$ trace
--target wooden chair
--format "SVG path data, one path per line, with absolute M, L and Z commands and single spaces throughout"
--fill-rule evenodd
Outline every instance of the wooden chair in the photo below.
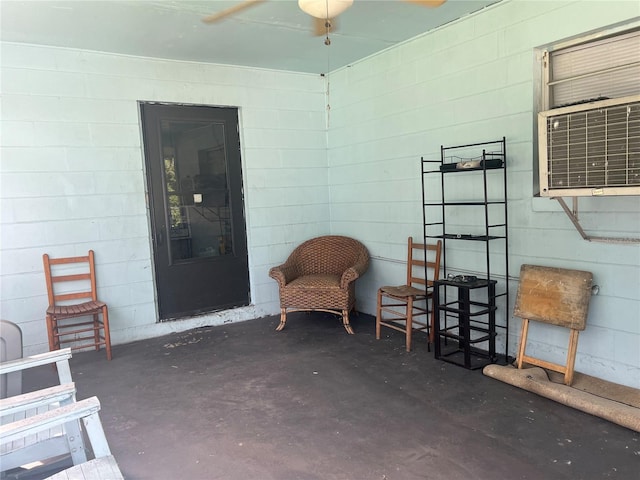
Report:
M 63 343 L 72 343 L 72 349 L 80 349 L 94 346 L 97 351 L 104 344 L 108 361 L 112 358 L 107 304 L 97 299 L 94 253 L 91 249 L 86 256 L 51 259 L 48 254 L 44 254 L 43 259 L 49 303 L 46 313 L 46 317 L 49 345 L 51 351 L 60 349 Z M 74 302 L 78 300 L 86 300 L 80 303 Z
M 287 313 L 298 311 L 320 311 L 332 313 L 341 316 L 344 328 L 350 334 L 354 333 L 349 321 L 349 313 L 355 306 L 355 281 L 367 270 L 369 263 L 369 255 L 365 246 L 360 242 L 352 238 L 334 235 L 314 238 L 304 242 L 294 249 L 284 264 L 271 268 L 268 276 L 278 281 L 281 311 L 280 322 L 276 330 L 281 331 L 285 326 Z
M 591 272 L 530 265 L 522 265 L 520 272 L 520 279 L 514 312 L 515 316 L 523 319 L 516 368 L 521 369 L 524 363 L 541 367 L 564 374 L 564 383 L 569 386 L 572 384 L 579 331 L 585 330 L 593 277 Z M 558 326 L 569 329 L 569 342 L 565 366 L 526 355 L 526 346 L 530 320 Z
M 404 333 L 407 353 L 411 350 L 412 336 L 413 331 L 427 330 L 430 344 L 434 341 L 434 328 L 435 320 L 433 308 L 429 308 L 429 301 L 433 302 L 433 283 L 439 276 L 442 242 L 438 241 L 435 245 L 419 243 L 414 243 L 412 237 L 408 237 L 408 251 L 406 285 L 397 286 L 384 286 L 379 289 L 377 294 L 376 339 L 380 339 L 381 327 L 385 326 Z M 425 318 L 431 312 L 430 319 Z

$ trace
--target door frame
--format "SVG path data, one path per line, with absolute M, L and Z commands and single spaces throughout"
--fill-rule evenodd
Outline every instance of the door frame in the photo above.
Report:
M 156 323 L 163 323 L 180 320 L 186 320 L 196 317 L 201 317 L 226 311 L 254 308 L 250 257 L 248 219 L 246 200 L 246 170 L 244 162 L 244 157 L 242 119 L 242 108 L 237 106 L 223 105 L 197 104 L 180 102 L 168 102 L 148 100 L 137 100 L 140 131 L 141 149 L 143 164 L 143 172 L 148 229 L 148 237 L 150 249 L 150 259 L 154 290 L 154 305 L 156 312 Z M 183 314 L 161 318 L 156 261 L 157 248 L 157 233 L 154 228 L 154 217 L 155 213 L 150 182 L 151 175 L 149 171 L 150 165 L 148 161 L 144 136 L 142 104 L 168 106 L 187 107 L 234 108 L 237 112 L 237 132 L 239 143 L 239 153 L 241 212 L 243 218 L 247 260 L 248 305 L 223 308 Z M 164 197 L 166 187 L 162 185 Z

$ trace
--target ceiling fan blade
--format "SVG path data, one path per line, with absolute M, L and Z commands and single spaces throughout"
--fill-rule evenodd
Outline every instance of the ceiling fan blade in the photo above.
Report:
M 432 8 L 438 7 L 447 1 L 445 0 L 402 0 L 406 2 L 415 4 Z
M 325 19 L 313 17 L 313 36 L 323 36 L 333 32 L 336 30 L 336 25 L 337 19 Z M 329 23 L 329 27 L 327 29 L 327 22 Z
M 239 4 L 221 11 L 207 16 L 201 20 L 205 23 L 212 23 L 216 22 L 236 13 L 256 5 L 265 1 L 266 0 L 245 0 Z

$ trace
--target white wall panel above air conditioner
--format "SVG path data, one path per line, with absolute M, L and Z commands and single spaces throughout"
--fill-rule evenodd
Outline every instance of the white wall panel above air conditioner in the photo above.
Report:
M 582 103 L 541 112 L 538 116 L 540 187 L 540 195 L 549 197 L 572 196 L 628 195 L 640 195 L 640 95 Z

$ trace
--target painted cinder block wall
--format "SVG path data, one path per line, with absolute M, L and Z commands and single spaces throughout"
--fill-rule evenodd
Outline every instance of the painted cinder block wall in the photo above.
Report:
M 358 285 L 359 310 L 375 313 L 377 286 L 404 281 L 407 236 L 422 237 L 420 158 L 439 160 L 441 145 L 450 146 L 507 138 L 510 284 L 511 303 L 499 312 L 501 322 L 507 314 L 510 324 L 509 352 L 514 355 L 521 322 L 512 316 L 520 265 L 533 264 L 592 271 L 601 292 L 591 300 L 587 329 L 580 335 L 576 365 L 578 371 L 640 388 L 640 246 L 584 242 L 555 200 L 533 196 L 534 142 L 534 79 L 537 75 L 534 48 L 639 16 L 639 2 L 617 1 L 600 2 L 588 1 L 548 2 L 515 0 L 503 2 L 330 75 L 329 172 L 332 233 L 356 236 L 364 241 L 373 256 L 371 269 Z M 597 236 L 640 237 L 640 196 L 581 200 L 580 215 L 584 229 Z M 528 354 L 563 363 L 566 354 L 567 336 L 558 327 L 532 326 Z M 447 258 L 450 271 L 473 273 L 484 271 L 484 247 L 475 242 L 447 242 Z M 470 176 L 456 178 L 457 186 L 448 187 L 449 200 L 469 200 Z M 427 184 L 438 196 L 440 188 Z M 501 250 L 499 242 L 491 251 Z
M 47 303 L 40 255 L 76 255 L 92 247 L 97 253 L 100 292 L 110 306 L 114 344 L 194 327 L 247 319 L 278 312 L 276 284 L 266 275 L 270 267 L 281 262 L 296 243 L 323 233 L 347 234 L 363 240 L 373 255 L 371 269 L 358 283 L 358 310 L 375 312 L 375 291 L 381 283 L 396 283 L 403 278 L 406 236 L 421 236 L 419 156 L 438 158 L 440 146 L 508 137 L 509 160 L 509 208 L 512 303 L 520 264 L 531 263 L 592 270 L 601 290 L 592 301 L 587 330 L 580 336 L 577 370 L 639 387 L 640 339 L 639 247 L 584 243 L 552 200 L 533 198 L 533 47 L 639 16 L 637 2 L 563 2 L 507 1 L 329 75 L 331 113 L 326 131 L 324 83 L 313 75 L 127 57 L 61 49 L 2 44 L 2 106 L 0 180 L 0 317 L 19 323 L 25 334 L 25 354 L 47 350 L 43 313 Z M 243 171 L 245 186 L 252 307 L 158 325 L 155 307 L 141 140 L 137 104 L 138 100 L 240 106 Z M 637 197 L 600 199 L 580 205 L 584 224 L 600 235 L 638 236 L 640 214 Z M 565 338 L 556 331 L 533 332 L 534 352 L 560 358 Z M 451 252 L 461 268 L 474 272 L 474 252 L 459 248 Z M 512 325 L 512 352 L 519 324 L 508 312 Z
M 0 317 L 18 323 L 23 331 L 25 355 L 48 350 L 44 313 L 48 304 L 41 255 L 46 252 L 54 257 L 86 254 L 89 248 L 96 252 L 99 296 L 109 305 L 113 344 L 117 344 L 200 326 L 260 317 L 278 311 L 278 296 L 267 270 L 283 259 L 296 243 L 329 231 L 324 85 L 320 76 L 296 73 L 137 58 L 80 51 L 4 43 L 2 47 L 2 91 L 1 210 Z M 175 322 L 157 323 L 138 101 L 171 102 L 239 107 L 248 241 L 252 306 Z

